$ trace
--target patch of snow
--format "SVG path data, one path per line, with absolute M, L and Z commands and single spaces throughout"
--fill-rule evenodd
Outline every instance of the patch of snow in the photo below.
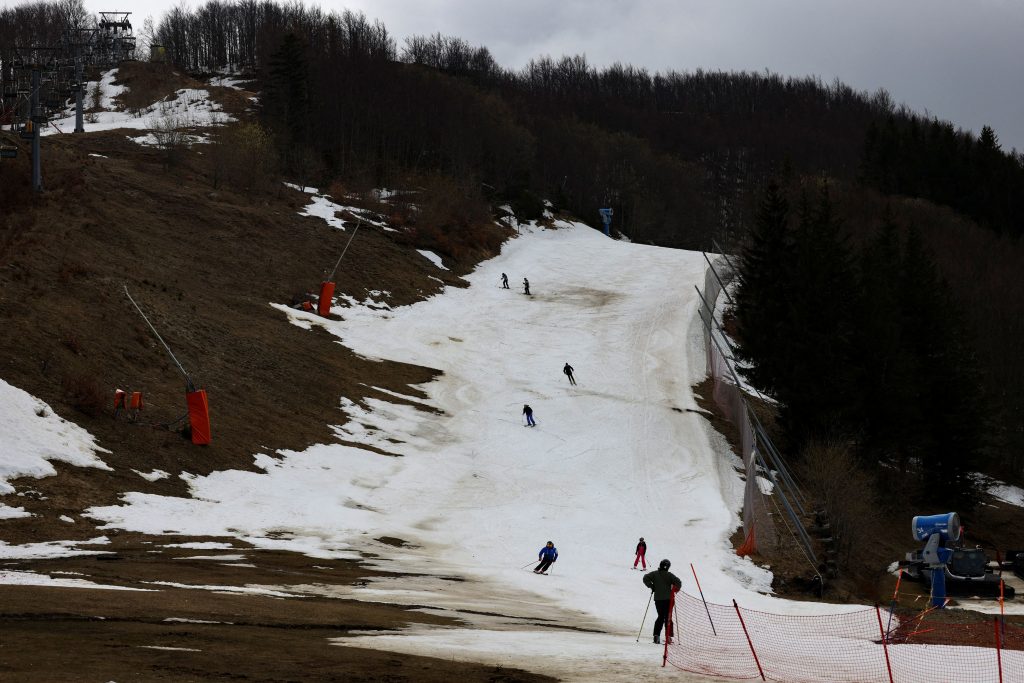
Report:
M 96 153 L 91 153 L 87 155 L 91 157 L 102 158 L 110 158 L 105 155 L 100 154 Z
M 222 555 L 200 555 L 174 558 L 180 560 L 203 560 L 226 561 L 240 561 L 246 559 L 246 556 L 241 554 L 226 554 Z
M 11 519 L 29 517 L 33 516 L 33 514 L 28 512 L 23 508 L 19 507 L 12 507 L 2 503 L 0 503 L 0 520 L 7 519 Z
M 320 192 L 317 188 L 309 186 L 302 186 L 295 184 L 287 182 L 283 182 L 284 185 L 290 188 L 304 193 L 313 194 L 317 194 Z
M 327 196 L 321 195 L 312 196 L 310 203 L 298 214 L 302 216 L 318 217 L 322 219 L 330 226 L 341 230 L 345 230 L 345 221 L 336 217 L 336 213 L 345 208 L 333 202 Z
M 193 648 L 165 646 L 147 645 L 141 646 L 134 646 L 143 649 L 148 649 L 168 651 L 178 651 L 197 652 L 201 652 L 202 650 Z
M 146 589 L 98 584 L 91 581 L 80 579 L 54 578 L 49 575 L 26 571 L 20 571 L 0 570 L 0 585 L 11 585 L 34 586 L 80 588 L 148 592 L 156 592 L 151 589 Z
M 93 436 L 84 429 L 56 415 L 49 405 L 0 379 L 0 404 L 4 405 L 0 413 L 0 495 L 12 494 L 15 489 L 7 481 L 12 478 L 28 476 L 38 478 L 55 475 L 56 471 L 49 461 L 62 461 L 78 467 L 91 467 L 111 471 L 109 467 L 97 457 L 96 452 L 110 452 L 98 446 Z
M 253 79 L 246 79 L 229 76 L 218 76 L 210 79 L 209 84 L 215 87 L 223 87 L 238 90 L 240 91 L 245 89 L 240 84 L 249 82 Z
M 195 619 L 183 618 L 172 618 L 164 618 L 162 622 L 175 623 L 204 624 L 231 624 L 234 622 L 227 622 Z
M 199 550 L 226 549 L 235 549 L 234 545 L 230 543 L 218 542 L 185 542 L 187 543 L 168 544 L 163 547 L 169 548 L 179 548 Z
M 62 521 L 68 523 L 75 523 L 76 521 L 72 518 L 68 516 L 64 515 L 62 515 L 58 518 Z
M 1024 507 L 1024 489 L 1001 481 L 980 473 L 973 473 L 973 477 L 978 486 L 991 496 L 1004 503 L 1020 507 Z
M 135 111 L 124 110 L 113 100 L 127 90 L 124 86 L 112 84 L 119 70 L 113 69 L 103 73 L 100 81 L 89 82 L 86 87 L 87 108 L 100 107 L 102 111 L 85 114 L 84 128 L 87 132 L 120 129 L 132 129 L 145 130 L 173 128 L 178 129 L 215 126 L 237 120 L 232 116 L 224 112 L 220 104 L 210 99 L 209 90 L 187 88 L 177 90 L 174 94 Z M 42 136 L 74 130 L 75 116 L 73 109 L 69 115 L 53 121 L 52 125 L 41 131 Z M 97 83 L 101 96 L 98 104 L 93 101 Z M 132 139 L 142 144 L 149 144 L 150 135 L 137 139 Z
M 431 251 L 425 250 L 416 250 L 423 256 L 437 267 L 443 270 L 450 270 L 443 265 L 441 257 L 435 253 Z
M 133 469 L 131 471 L 148 481 L 152 482 L 166 478 L 170 476 L 170 473 L 159 469 L 155 469 L 148 473 Z
M 298 594 L 269 589 L 258 585 L 236 586 L 212 585 L 195 585 L 164 581 L 145 581 L 146 585 L 155 585 L 186 589 L 211 591 L 221 593 L 230 593 L 260 595 L 271 597 L 287 598 L 296 597 L 303 597 Z

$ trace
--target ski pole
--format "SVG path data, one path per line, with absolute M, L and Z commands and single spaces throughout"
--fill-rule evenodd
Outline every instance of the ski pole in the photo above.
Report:
M 520 568 L 524 569 L 528 567 L 533 564 L 534 564 L 534 561 L 530 560 L 532 561 Z
M 714 626 L 706 600 L 703 593 L 693 565 L 691 562 L 690 566 L 693 573 L 694 577 L 708 616 L 714 635 L 717 636 L 717 632 Z
M 642 631 L 651 602 L 653 598 L 653 590 L 652 590 L 649 597 L 649 600 L 645 609 L 644 615 L 642 621 L 638 634 L 636 641 L 638 644 Z

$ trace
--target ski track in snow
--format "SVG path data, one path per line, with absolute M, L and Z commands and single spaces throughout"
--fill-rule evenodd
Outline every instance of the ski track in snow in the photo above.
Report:
M 373 398 L 340 401 L 349 421 L 334 428 L 345 441 L 253 458 L 260 471 L 223 471 L 204 476 L 182 475 L 191 488 L 191 499 L 130 492 L 117 505 L 91 509 L 88 514 L 114 528 L 157 534 L 236 537 L 256 548 L 284 549 L 322 558 L 358 558 L 364 550 L 378 555 L 368 565 L 424 577 L 378 577 L 363 587 L 251 587 L 244 589 L 290 595 L 345 592 L 359 599 L 501 613 L 501 624 L 475 622 L 482 631 L 436 629 L 404 635 L 363 636 L 354 641 L 362 646 L 499 661 L 537 670 L 536 661 L 552 661 L 551 643 L 558 640 L 559 674 L 585 680 L 588 671 L 621 672 L 620 680 L 635 680 L 636 666 L 660 659 L 660 649 L 633 642 L 648 592 L 631 566 L 637 537 L 647 538 L 650 559 L 670 558 L 687 591 L 695 591 L 688 563 L 696 564 L 708 600 L 788 613 L 838 613 L 844 606 L 782 601 L 766 595 L 772 574 L 735 555 L 728 540 L 738 524 L 743 484 L 722 441 L 697 414 L 690 386 L 705 376 L 695 284 L 702 283 L 705 265 L 701 254 L 613 241 L 582 224 L 564 224 L 556 231 L 521 225 L 521 235 L 468 277 L 469 289 L 449 288 L 427 301 L 391 310 L 357 304 L 334 307 L 340 322 L 277 306 L 301 327 L 321 325 L 361 356 L 419 364 L 444 371 L 438 380 L 416 387 L 428 396 L 412 405 Z M 547 540 L 553 540 L 561 553 L 549 577 L 539 577 L 524 568 Z M 495 286 L 501 272 L 531 279 L 533 297 Z M 520 413 L 524 402 L 533 406 L 539 427 L 523 430 Z M 529 626 L 540 622 L 606 632 L 573 633 Z M 576 368 L 577 387 L 569 387 L 560 369 L 567 360 Z M 385 535 L 408 542 L 399 548 L 375 540 Z M 359 447 L 362 443 L 402 457 L 388 457 Z

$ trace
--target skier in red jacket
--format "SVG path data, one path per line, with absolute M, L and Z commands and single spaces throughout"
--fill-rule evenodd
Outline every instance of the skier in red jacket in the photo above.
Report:
M 636 569 L 638 564 L 642 564 L 642 569 L 646 571 L 646 564 L 645 557 L 647 546 L 643 537 L 640 537 L 639 542 L 636 548 L 636 557 L 634 562 L 633 569 Z

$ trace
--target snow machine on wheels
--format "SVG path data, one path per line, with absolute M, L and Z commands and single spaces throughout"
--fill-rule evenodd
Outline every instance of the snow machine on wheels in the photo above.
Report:
M 1018 578 L 1024 580 L 1024 550 L 1007 550 L 1005 556 L 1003 563 L 1003 568 L 1011 570 Z
M 956 512 L 946 514 L 914 517 L 912 527 L 915 540 L 926 541 L 924 548 L 907 553 L 905 560 L 900 563 L 909 579 L 925 582 L 930 587 L 933 606 L 943 607 L 947 595 L 999 599 L 1001 592 L 1001 578 L 989 568 L 989 559 L 982 548 L 964 548 L 962 544 L 960 520 Z M 1012 587 L 1003 585 L 1002 594 L 1005 599 L 1013 599 L 1015 591 Z

